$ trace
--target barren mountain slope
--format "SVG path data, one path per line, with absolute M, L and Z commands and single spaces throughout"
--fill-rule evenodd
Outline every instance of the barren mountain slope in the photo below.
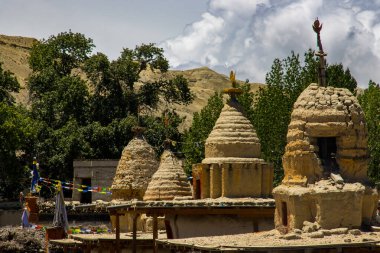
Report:
M 26 80 L 31 71 L 28 66 L 28 61 L 29 51 L 36 39 L 31 38 L 10 36 L 0 35 L 0 60 L 3 64 L 3 68 L 10 71 L 14 73 L 21 86 L 25 88 Z M 27 94 L 26 89 L 22 89 L 19 93 L 15 94 L 16 100 L 22 103 L 27 103 Z

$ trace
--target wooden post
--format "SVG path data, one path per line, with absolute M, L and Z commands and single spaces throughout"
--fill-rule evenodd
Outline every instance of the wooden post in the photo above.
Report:
M 158 238 L 158 222 L 157 215 L 155 212 L 153 215 L 153 251 L 154 253 L 158 253 L 158 250 L 156 241 Z
M 116 232 L 115 230 L 116 236 L 116 252 L 119 253 L 120 251 L 119 252 L 120 248 L 120 225 L 119 214 L 116 214 Z
M 133 213 L 133 230 L 132 247 L 132 252 L 135 253 L 137 252 L 137 221 L 138 215 L 137 213 Z

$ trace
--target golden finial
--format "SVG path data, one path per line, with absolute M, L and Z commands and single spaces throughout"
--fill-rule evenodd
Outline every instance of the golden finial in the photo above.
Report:
M 236 95 L 238 95 L 242 93 L 243 92 L 238 86 L 236 79 L 236 72 L 235 72 L 231 70 L 230 73 L 230 80 L 232 84 L 232 88 L 227 88 L 223 90 L 223 93 L 231 95 L 230 96 L 232 101 L 236 101 Z
M 231 69 L 230 74 L 230 80 L 232 84 L 232 87 L 235 88 L 237 87 L 236 78 L 236 72 L 233 72 Z

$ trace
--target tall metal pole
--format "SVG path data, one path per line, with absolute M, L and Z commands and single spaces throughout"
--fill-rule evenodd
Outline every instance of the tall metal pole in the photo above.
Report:
M 315 55 L 319 57 L 319 61 L 318 78 L 318 84 L 321 86 L 325 87 L 327 86 L 326 79 L 326 62 L 324 57 L 328 55 L 323 51 L 323 49 L 320 34 L 321 29 L 322 31 L 322 25 L 317 18 L 314 22 L 312 26 L 312 27 L 314 31 L 317 35 L 317 45 L 319 49 L 319 50 Z

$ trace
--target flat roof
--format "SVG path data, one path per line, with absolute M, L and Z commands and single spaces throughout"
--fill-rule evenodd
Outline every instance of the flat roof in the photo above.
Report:
M 191 214 L 195 215 L 202 214 L 235 214 L 237 213 L 265 217 L 273 217 L 275 207 L 275 203 L 274 199 L 268 198 L 219 198 L 215 199 L 180 200 L 162 201 L 132 201 L 117 205 L 109 206 L 106 209 L 112 214 L 119 214 L 129 212 L 152 214 L 157 214 L 159 215 L 172 213 L 183 214 Z

